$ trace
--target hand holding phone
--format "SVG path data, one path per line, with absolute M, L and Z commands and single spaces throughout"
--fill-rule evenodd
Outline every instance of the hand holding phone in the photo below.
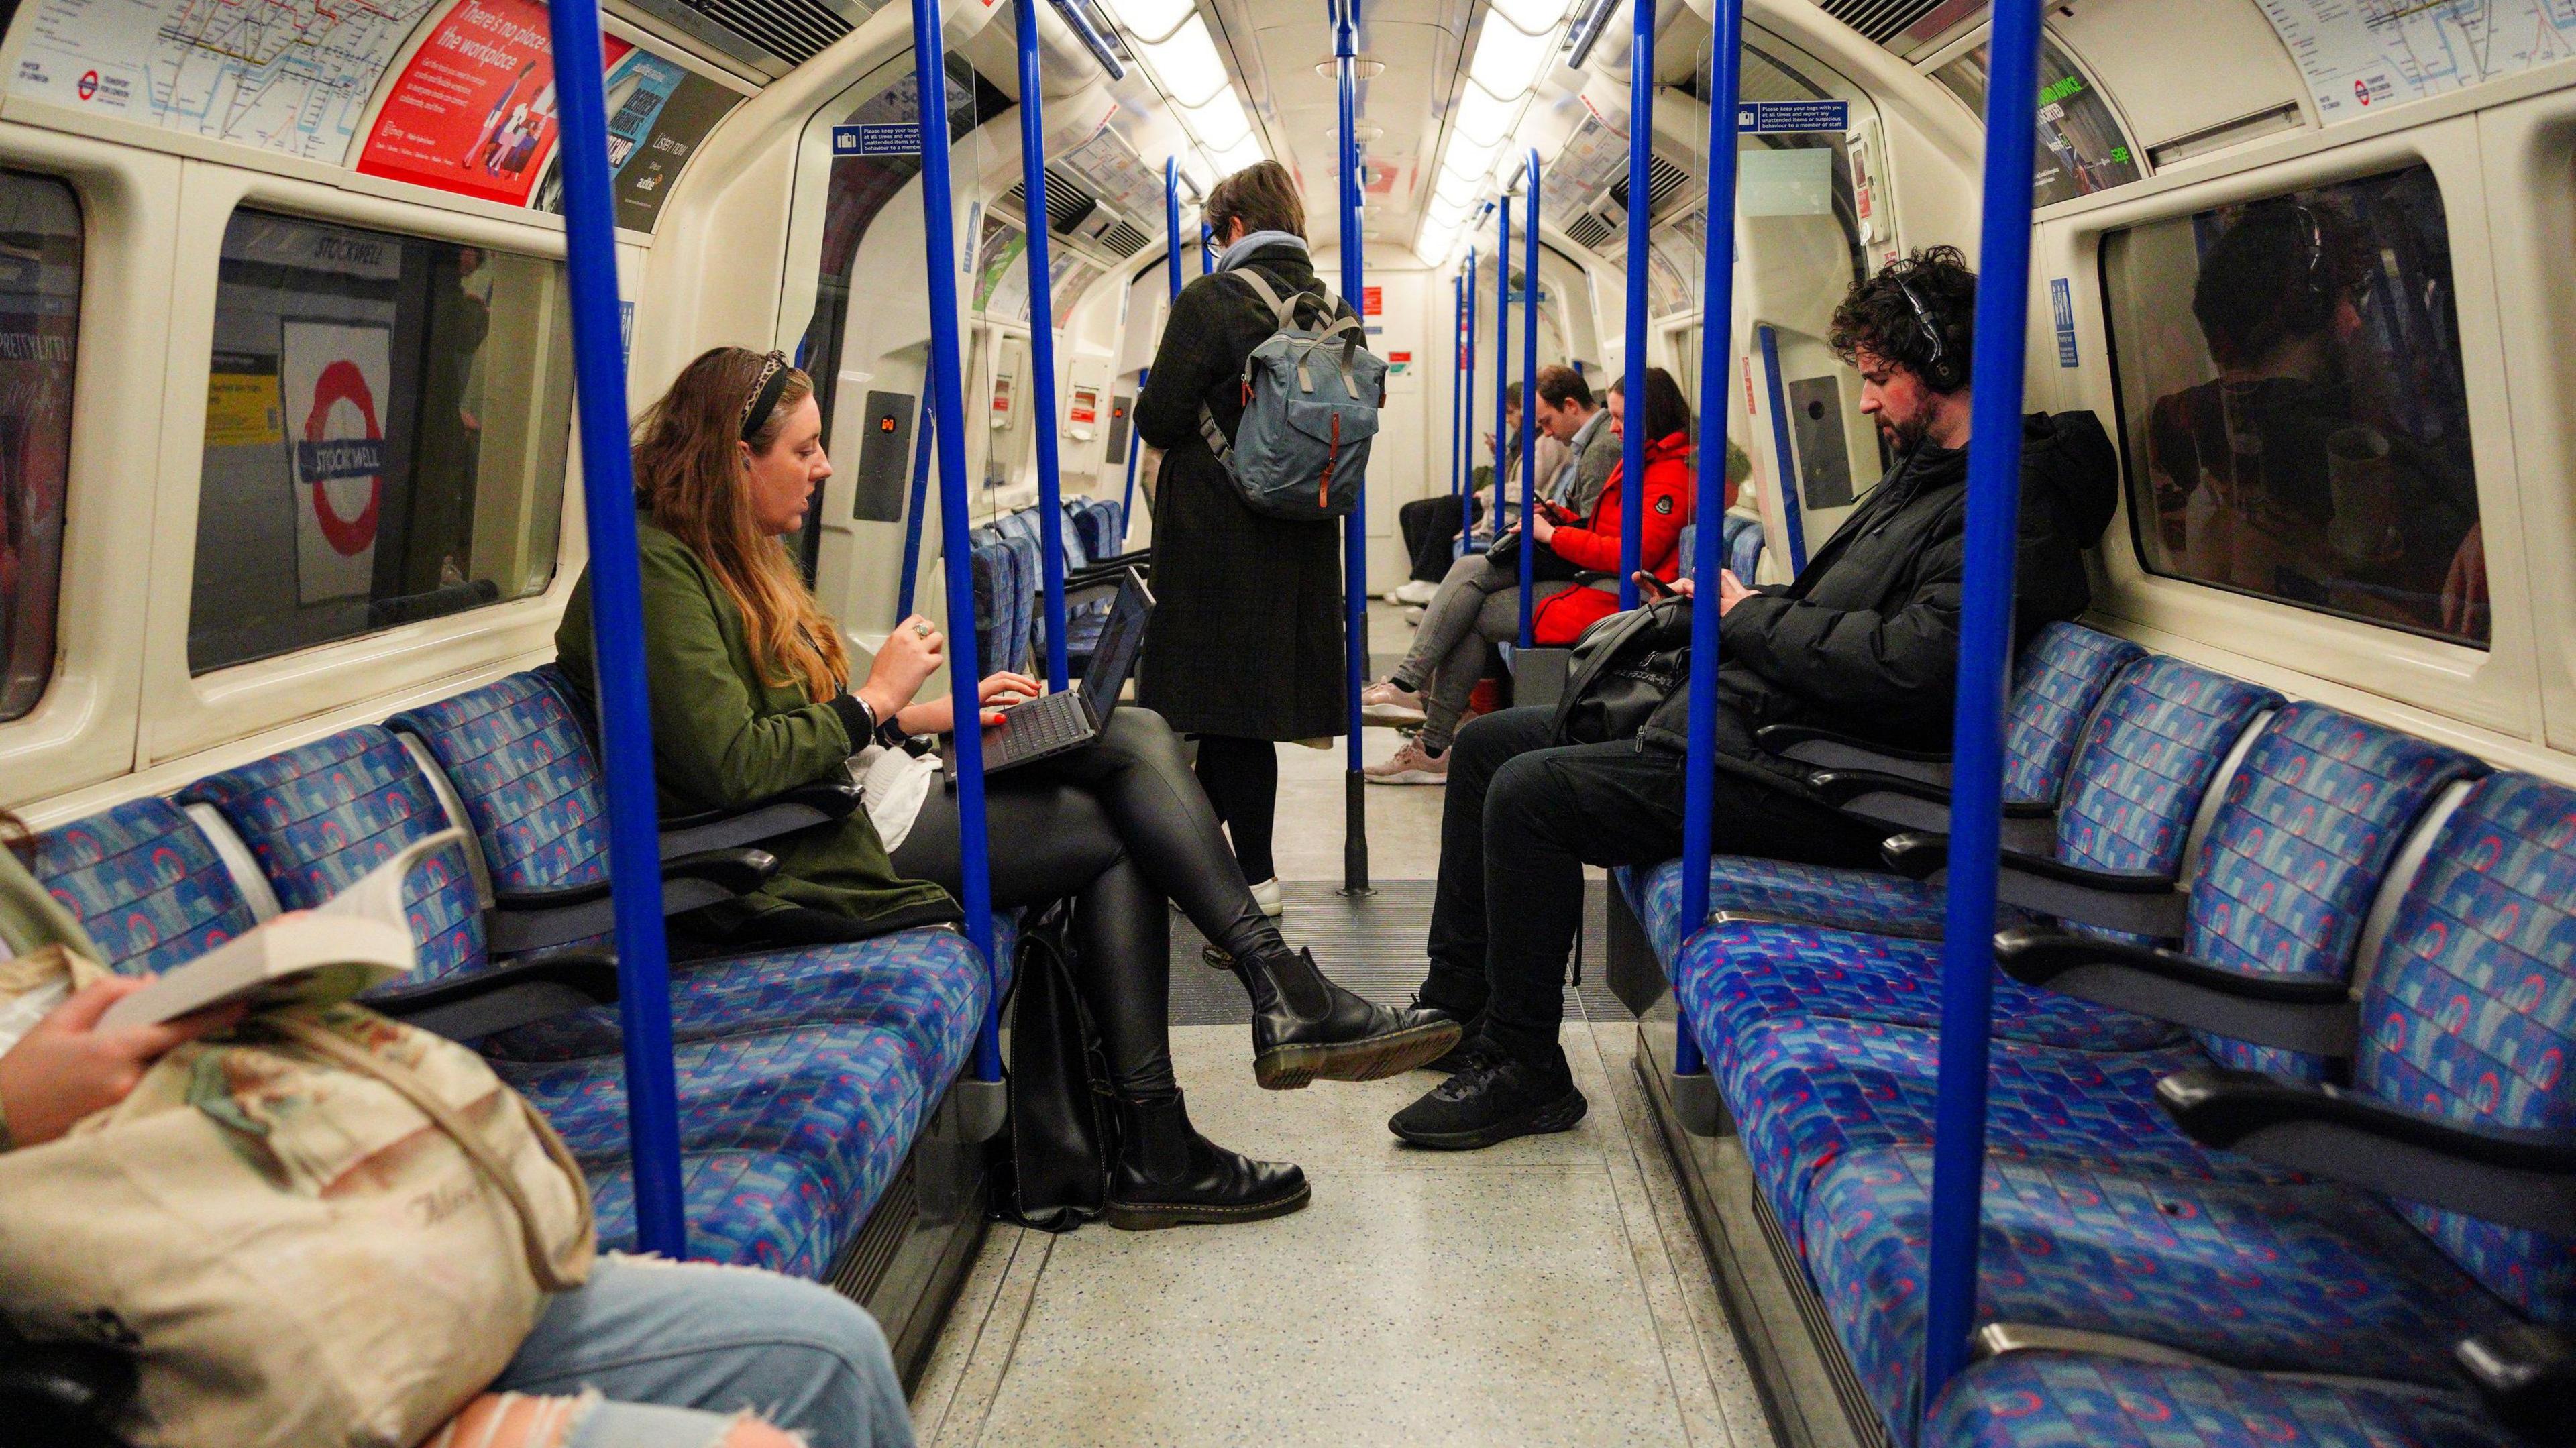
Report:
M 1660 578 L 1644 570 L 1632 574 L 1646 600 L 1650 602 L 1659 602 L 1679 595 L 1677 591 Z

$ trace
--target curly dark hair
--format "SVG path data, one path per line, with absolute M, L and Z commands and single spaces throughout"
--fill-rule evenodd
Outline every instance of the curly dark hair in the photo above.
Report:
M 1936 393 L 1953 393 L 1969 385 L 1977 278 L 1957 248 L 1945 245 L 1917 250 L 1867 278 L 1855 282 L 1831 318 L 1829 342 L 1836 355 L 1850 363 L 1862 349 L 1883 360 L 1909 369 Z
M 2214 360 L 2224 367 L 2256 367 L 2280 345 L 2326 331 L 2339 304 L 2359 291 L 2370 264 L 2366 250 L 2342 215 L 2328 206 L 2287 198 L 2248 206 L 2203 257 L 2191 304 Z

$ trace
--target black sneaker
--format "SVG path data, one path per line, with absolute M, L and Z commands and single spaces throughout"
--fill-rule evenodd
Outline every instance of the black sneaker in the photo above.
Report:
M 1451 1050 L 1417 1068 L 1452 1076 L 1501 1062 L 1505 1058 L 1498 1049 L 1484 1042 L 1480 1034 L 1471 1028 Z
M 1561 1059 L 1545 1070 L 1499 1054 L 1460 1072 L 1390 1119 L 1388 1128 L 1401 1139 L 1421 1147 L 1449 1150 L 1479 1149 L 1524 1135 L 1562 1132 L 1573 1128 L 1585 1115 L 1589 1106 Z

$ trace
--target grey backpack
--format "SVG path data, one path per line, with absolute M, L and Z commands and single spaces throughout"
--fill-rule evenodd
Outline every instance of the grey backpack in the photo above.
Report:
M 1259 274 L 1245 270 L 1220 273 L 1250 285 L 1275 318 L 1273 334 L 1251 352 L 1242 372 L 1244 412 L 1234 437 L 1229 440 L 1204 402 L 1199 406 L 1199 430 L 1251 509 L 1264 515 L 1298 521 L 1332 520 L 1350 515 L 1358 505 L 1361 483 L 1384 395 L 1385 363 L 1367 350 L 1359 318 L 1339 315 L 1326 298 L 1300 291 L 1283 300 Z M 1295 316 L 1299 301 L 1311 302 L 1328 320 L 1315 330 L 1301 326 Z

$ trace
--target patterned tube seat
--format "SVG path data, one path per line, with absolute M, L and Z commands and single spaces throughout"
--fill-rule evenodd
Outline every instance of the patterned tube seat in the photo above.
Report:
M 388 727 L 420 741 L 462 806 L 493 890 L 534 893 L 607 879 L 606 789 L 587 735 L 563 698 L 538 672 L 528 672 L 395 716 Z M 883 1026 L 914 1042 L 925 1081 L 946 1082 L 965 1059 L 994 990 L 993 976 L 957 930 L 910 930 L 866 942 L 787 949 L 673 966 L 673 1031 L 679 1041 L 829 1020 Z M 622 1040 L 613 1006 L 577 1010 L 489 1038 L 480 1045 L 487 1055 L 532 1061 L 617 1053 Z M 1015 936 L 1014 916 L 996 913 L 995 938 L 1005 992 Z
M 2158 1174 L 2141 1154 L 2112 1155 L 2085 1141 L 2033 1144 L 1999 1111 L 1989 1129 L 2026 1149 L 1990 1157 L 1980 1245 L 1979 1320 L 2104 1333 L 2251 1372 L 2320 1373 L 2452 1393 L 2459 1384 L 2451 1349 L 2465 1337 L 2525 1323 L 2576 1325 L 2576 1239 L 2336 1182 L 2197 1179 Z M 2442 1126 L 2562 1142 L 2576 1132 L 2576 1079 L 2563 1066 L 2576 1042 L 2576 792 L 2519 775 L 2492 775 L 2474 784 L 2440 826 L 2371 957 L 2359 962 L 2358 1047 L 2342 1068 L 2344 1097 Z M 1930 1211 L 1930 1153 L 1913 1143 L 1847 1149 L 1814 1172 L 1804 1202 L 1806 1260 L 1836 1331 L 1900 1443 L 1910 1442 L 1919 1385 Z M 2024 1372 L 2033 1412 L 2094 1410 L 2081 1373 L 2053 1385 L 2043 1363 Z M 2437 1167 L 2416 1166 L 2387 1185 L 2434 1196 Z M 2308 904 L 2275 897 L 2261 913 L 2278 922 L 2306 919 Z M 2361 1386 L 2358 1411 L 2381 1412 L 2386 1395 Z M 1953 1407 L 1995 1421 L 1997 1398 Z M 2372 1170 L 2375 1150 L 2343 1157 L 2353 1172 Z M 2204 1395 L 2225 1385 L 2186 1377 L 2171 1380 Z
M 2223 732 L 2210 759 L 2213 769 L 2243 722 L 2233 711 L 2243 700 L 2205 681 L 2217 678 L 2182 665 L 2149 677 L 2125 677 L 2145 652 L 2135 645 L 2068 623 L 2044 628 L 2017 660 L 2015 688 L 2007 710 L 2004 793 L 2007 805 L 2056 806 L 2084 768 L 2108 769 L 2124 762 L 2126 751 L 2171 738 L 2198 741 Z M 1748 857 L 1719 856 L 1711 860 L 1710 913 L 1938 938 L 1943 897 L 1939 888 L 1881 871 L 1838 869 Z M 1623 868 L 1616 873 L 1660 960 L 1670 964 L 1685 932 L 1680 923 L 1681 867 L 1678 859 L 1642 872 Z M 2094 739 L 2096 717 L 2132 721 L 2130 729 Z M 2089 795 L 2067 803 L 2079 812 L 2094 805 Z M 2078 761 L 2079 744 L 2092 750 Z

